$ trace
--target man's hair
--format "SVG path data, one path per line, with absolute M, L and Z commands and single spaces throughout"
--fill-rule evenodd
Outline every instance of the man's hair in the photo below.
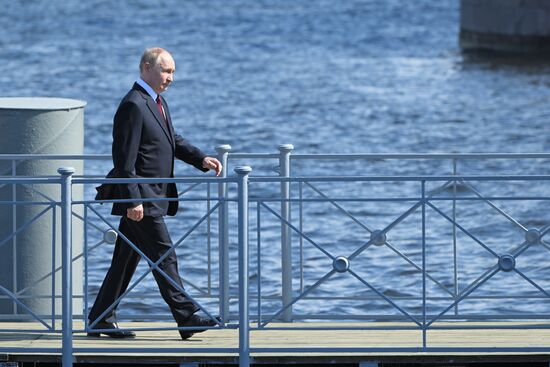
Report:
M 165 52 L 168 52 L 164 49 L 159 47 L 154 47 L 146 49 L 142 55 L 139 66 L 140 70 L 140 73 L 144 71 L 145 64 L 148 63 L 152 65 L 153 66 L 157 64 L 158 59 L 159 55 Z

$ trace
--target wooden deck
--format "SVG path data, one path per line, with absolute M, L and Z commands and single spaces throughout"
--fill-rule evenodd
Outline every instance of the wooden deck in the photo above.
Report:
M 520 328 L 511 330 L 497 329 L 503 323 L 467 323 L 484 329 L 430 330 L 427 334 L 429 351 L 408 350 L 392 351 L 387 348 L 421 348 L 423 335 L 417 330 L 368 330 L 374 327 L 390 326 L 397 327 L 404 324 L 374 323 L 338 323 L 338 327 L 365 327 L 365 330 L 303 330 L 302 328 L 326 327 L 335 323 L 296 323 L 292 324 L 274 324 L 270 327 L 285 327 L 291 330 L 253 330 L 251 334 L 252 362 L 256 364 L 313 364 L 378 362 L 382 365 L 390 363 L 425 363 L 464 364 L 476 362 L 545 362 L 550 361 L 550 329 L 533 329 L 532 325 L 543 325 L 539 323 L 506 323 Z M 137 339 L 117 340 L 106 337 L 91 338 L 81 333 L 74 334 L 75 363 L 128 363 L 137 364 L 224 363 L 233 364 L 238 363 L 238 352 L 214 353 L 213 348 L 238 349 L 238 331 L 234 329 L 207 330 L 185 341 L 180 340 L 178 331 L 137 331 Z M 60 353 L 31 353 L 20 348 L 61 348 L 61 335 L 49 333 L 29 333 L 21 330 L 39 329 L 38 324 L 20 323 L 0 323 L 2 329 L 10 330 L 0 333 L 0 361 L 35 362 L 60 362 Z M 135 328 L 168 327 L 175 325 L 170 323 L 122 323 L 121 327 Z M 465 351 L 464 348 L 490 348 L 490 351 Z M 272 351 L 271 348 L 291 348 L 296 350 L 284 352 Z M 163 353 L 153 353 L 146 348 L 163 348 Z M 350 351 L 354 348 L 369 348 L 371 351 Z M 75 322 L 75 329 L 82 328 L 82 322 Z M 466 326 L 457 323 L 445 325 Z

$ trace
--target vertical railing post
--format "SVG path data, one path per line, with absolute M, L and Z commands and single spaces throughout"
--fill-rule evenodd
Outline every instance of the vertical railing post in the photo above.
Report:
M 281 223 L 281 245 L 282 267 L 282 307 L 285 307 L 292 302 L 292 261 L 291 238 L 291 234 L 289 226 L 285 223 Z M 280 177 L 290 177 L 290 155 L 295 146 L 290 144 L 284 144 L 279 146 L 280 158 L 279 157 Z M 290 182 L 281 182 L 281 216 L 285 221 L 290 222 Z M 281 315 L 282 321 L 292 321 L 292 307 L 288 307 Z
M 12 247 L 13 281 L 13 286 L 12 290 L 15 294 L 18 292 L 17 285 L 18 282 L 17 277 L 17 236 L 15 235 L 12 240 Z M 15 203 L 17 200 L 17 185 L 13 183 L 12 188 L 12 202 L 13 200 L 12 209 L 12 233 L 16 233 L 17 229 L 17 206 Z M 16 160 L 11 160 L 11 173 L 12 177 L 17 177 L 17 164 Z M 17 307 L 17 303 L 13 301 L 13 313 L 14 315 L 18 313 Z
M 452 216 L 453 222 L 452 226 L 453 244 L 453 281 L 454 285 L 453 290 L 453 301 L 456 302 L 459 293 L 458 276 L 458 266 L 457 239 L 457 229 L 455 223 L 457 223 L 456 207 L 457 195 L 457 188 L 458 182 L 456 179 L 457 173 L 457 160 L 455 157 L 453 160 L 453 176 L 455 176 L 455 180 L 453 182 L 453 191 L 452 212 Z M 454 308 L 455 316 L 458 316 L 459 312 L 459 307 L 457 302 Z
M 426 265 L 426 181 L 422 180 L 421 183 L 422 205 L 422 240 L 421 244 L 422 250 L 422 316 L 423 320 L 422 323 L 422 348 L 425 350 L 427 347 L 427 316 L 426 281 L 426 276 L 427 272 Z
M 228 227 L 228 202 L 226 201 L 227 195 L 227 185 L 224 181 L 218 184 L 218 198 L 223 201 L 219 207 L 218 216 L 219 240 L 219 286 L 220 300 L 219 309 L 220 315 L 224 323 L 228 322 L 230 317 L 229 302 L 229 264 Z M 223 165 L 223 169 L 221 175 L 222 178 L 227 178 L 228 166 L 228 154 L 231 149 L 231 145 L 221 145 L 216 147 L 218 154 L 218 158 Z
M 248 176 L 252 169 L 248 166 L 240 166 L 235 168 L 238 178 L 238 224 L 239 284 L 239 367 L 250 367 L 250 347 L 249 334 L 250 330 L 249 317 L 249 303 L 248 295 L 249 291 L 248 287 L 249 271 L 248 236 Z
M 72 211 L 72 176 L 75 171 L 71 166 L 64 168 L 59 168 L 58 172 L 61 176 L 61 236 L 62 258 L 62 367 L 72 367 L 73 363 L 72 324 L 72 239 L 71 231 Z

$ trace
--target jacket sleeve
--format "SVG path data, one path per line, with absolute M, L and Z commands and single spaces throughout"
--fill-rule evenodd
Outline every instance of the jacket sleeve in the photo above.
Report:
M 206 155 L 197 147 L 191 144 L 178 134 L 174 134 L 175 142 L 175 157 L 187 163 L 192 165 L 196 168 L 206 173 L 209 169 L 202 167 L 202 162 Z
M 129 102 L 125 102 L 119 106 L 114 118 L 112 154 L 115 174 L 116 177 L 123 178 L 133 178 L 137 177 L 135 169 L 136 160 L 138 155 L 139 148 L 143 123 L 143 117 L 139 108 L 135 103 Z M 121 184 L 119 188 L 121 197 L 127 199 L 140 199 L 141 196 L 138 184 L 134 183 L 128 184 Z M 135 202 L 129 203 L 131 207 L 141 204 L 141 200 L 136 200 Z

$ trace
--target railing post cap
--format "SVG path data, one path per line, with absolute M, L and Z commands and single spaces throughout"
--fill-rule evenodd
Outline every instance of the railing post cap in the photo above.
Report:
M 279 151 L 282 153 L 286 153 L 291 151 L 295 149 L 294 148 L 293 144 L 282 144 L 278 146 Z
M 227 144 L 221 144 L 223 145 L 219 145 L 215 148 L 218 153 L 224 153 L 230 151 L 232 149 L 231 145 Z
M 57 172 L 62 175 L 70 175 L 74 174 L 75 170 L 73 167 L 62 167 L 58 169 Z
M 237 174 L 242 175 L 244 175 L 250 173 L 252 170 L 253 169 L 249 166 L 236 166 L 234 170 Z

